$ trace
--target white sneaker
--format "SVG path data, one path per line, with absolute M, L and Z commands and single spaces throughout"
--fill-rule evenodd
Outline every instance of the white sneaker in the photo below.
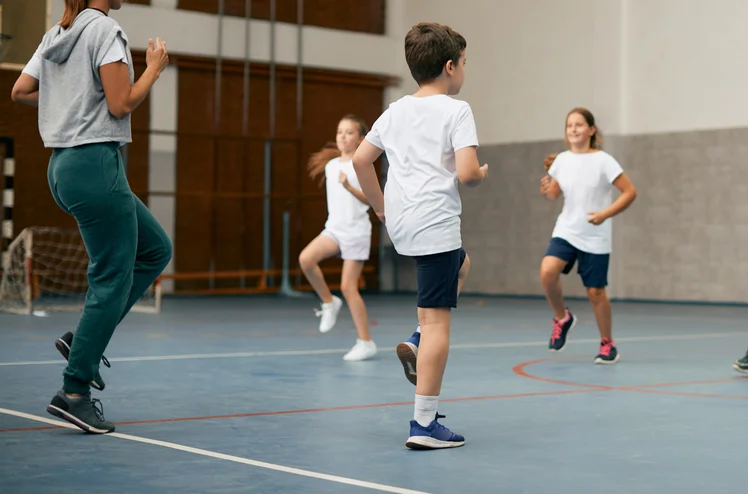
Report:
M 329 303 L 325 303 L 321 304 L 321 310 L 316 310 L 315 315 L 321 318 L 319 329 L 320 332 L 325 333 L 331 330 L 336 323 L 337 317 L 342 307 L 343 303 L 339 297 L 333 296 L 333 301 Z
M 377 351 L 376 344 L 372 341 L 366 341 L 358 339 L 353 348 L 342 358 L 347 361 L 359 361 L 368 359 L 376 355 Z

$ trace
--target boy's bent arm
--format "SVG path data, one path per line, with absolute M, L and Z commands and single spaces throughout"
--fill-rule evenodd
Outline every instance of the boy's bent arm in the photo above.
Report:
M 481 183 L 487 174 L 487 165 L 480 166 L 477 155 L 477 150 L 475 146 L 469 146 L 455 151 L 456 172 L 460 183 L 473 187 Z
M 384 215 L 384 198 L 376 172 L 373 163 L 381 155 L 382 150 L 375 146 L 365 139 L 364 139 L 355 152 L 353 159 L 353 166 L 363 192 L 377 216 L 382 220 Z

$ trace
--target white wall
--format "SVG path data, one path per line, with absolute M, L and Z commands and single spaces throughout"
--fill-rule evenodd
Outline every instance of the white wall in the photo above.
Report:
M 748 126 L 748 99 L 745 95 L 748 84 L 748 31 L 744 23 L 748 16 L 748 1 L 737 0 L 627 0 L 627 30 L 626 83 L 628 94 L 629 112 L 626 119 L 625 132 L 633 134 L 743 127 Z
M 480 142 L 485 144 L 530 141 L 563 138 L 564 115 L 574 106 L 588 106 L 594 111 L 608 132 L 617 132 L 621 126 L 618 120 L 621 97 L 621 29 L 620 16 L 622 0 L 525 0 L 521 1 L 471 0 L 456 2 L 449 0 L 407 0 L 403 25 L 409 27 L 421 21 L 432 21 L 448 24 L 467 39 L 467 79 L 459 98 L 467 100 L 474 107 Z M 404 57 L 401 47 L 399 57 Z
M 400 25 L 404 30 L 420 21 L 434 21 L 448 24 L 465 36 L 468 42 L 468 78 L 460 97 L 474 105 L 480 140 L 485 144 L 561 139 L 564 114 L 573 106 L 586 106 L 594 112 L 605 134 L 636 134 L 748 127 L 748 99 L 744 95 L 748 82 L 748 32 L 744 25 L 748 15 L 748 1 L 737 0 L 525 0 L 521 2 L 504 0 L 406 0 Z M 413 90 L 410 82 L 392 97 Z M 407 68 L 399 72 L 409 81 Z

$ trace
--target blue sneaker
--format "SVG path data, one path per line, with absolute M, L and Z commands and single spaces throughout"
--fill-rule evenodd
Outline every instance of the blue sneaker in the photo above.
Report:
M 417 331 L 407 340 L 397 345 L 396 349 L 397 355 L 403 366 L 406 378 L 415 386 L 417 383 L 416 365 L 418 349 L 421 333 Z
M 421 426 L 417 421 L 411 420 L 410 436 L 404 445 L 409 448 L 419 450 L 439 449 L 459 447 L 465 445 L 465 438 L 458 434 L 453 433 L 446 427 L 438 423 L 437 419 L 446 417 L 437 413 L 435 419 L 426 427 Z

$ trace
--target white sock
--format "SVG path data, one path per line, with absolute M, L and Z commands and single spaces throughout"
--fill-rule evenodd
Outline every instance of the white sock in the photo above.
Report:
M 416 394 L 415 397 L 414 418 L 421 426 L 426 427 L 435 419 L 438 406 L 438 396 L 425 396 Z
M 420 324 L 419 324 L 416 330 L 417 333 L 421 333 L 421 328 Z

